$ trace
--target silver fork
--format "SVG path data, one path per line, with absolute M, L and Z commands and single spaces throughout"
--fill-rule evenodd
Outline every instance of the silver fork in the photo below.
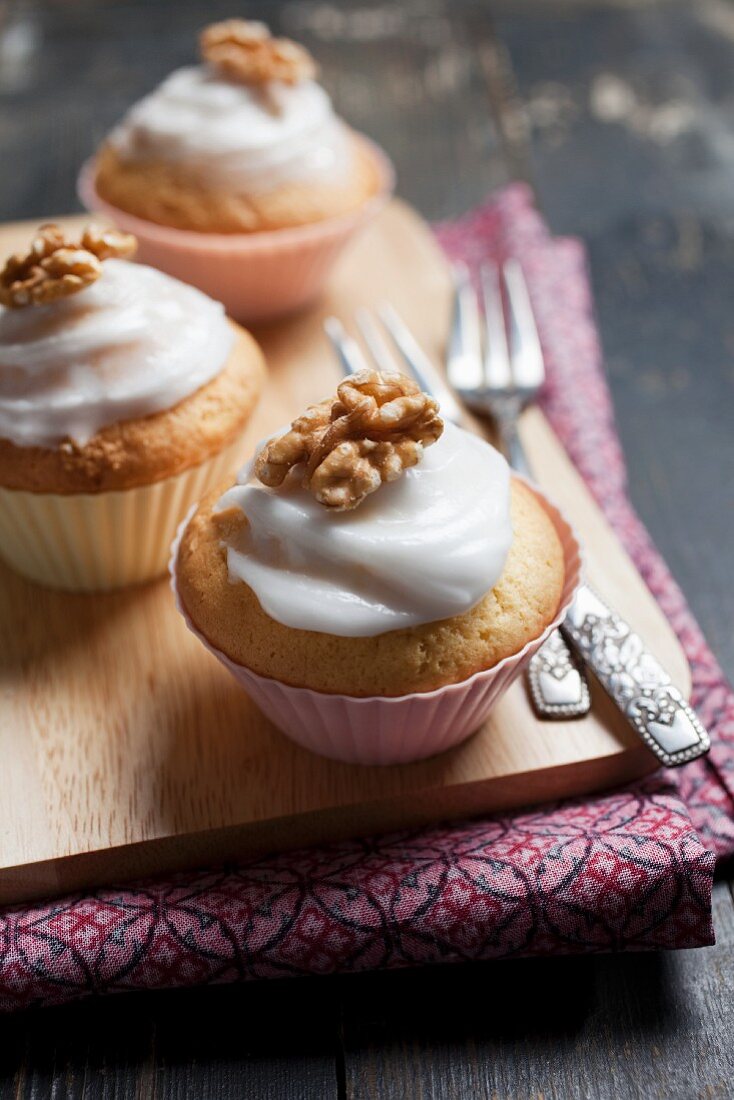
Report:
M 645 647 L 641 637 L 587 585 L 582 583 L 559 631 L 562 637 L 549 639 L 534 658 L 529 671 L 532 696 L 538 709 L 537 693 L 552 687 L 559 661 L 562 675 L 567 660 L 564 639 L 577 656 L 595 675 L 606 692 L 660 762 L 669 766 L 681 765 L 709 751 L 709 735 L 667 673 Z M 501 268 L 486 264 L 480 270 L 485 332 L 484 354 L 481 349 L 480 320 L 476 296 L 466 267 L 455 268 L 455 306 L 447 360 L 449 383 L 468 407 L 493 414 L 512 464 L 522 473 L 529 469 L 518 434 L 518 419 L 525 405 L 534 398 L 544 378 L 543 357 L 525 279 L 517 260 L 508 260 Z M 544 699 L 552 703 L 552 691 Z
M 467 406 L 483 414 L 490 413 L 498 428 L 501 444 L 512 467 L 525 476 L 532 476 L 516 427 L 523 408 L 534 400 L 545 379 L 544 359 L 522 270 L 516 260 L 509 260 L 501 267 L 484 263 L 480 271 L 485 336 L 482 350 L 481 325 L 476 295 L 467 268 L 463 265 L 454 266 L 454 313 L 447 353 L 447 371 L 450 384 Z M 591 707 L 589 685 L 582 664 L 572 653 L 560 630 L 555 630 L 531 660 L 526 671 L 529 694 L 537 715 L 545 719 L 563 719 L 583 717 Z M 506 320 L 503 298 L 508 302 Z
M 708 735 L 695 714 L 663 669 L 626 622 L 586 585 L 582 584 L 561 628 L 566 639 L 583 662 L 595 675 L 616 706 L 652 752 L 666 766 L 678 766 L 709 752 L 710 744 Z M 424 388 L 438 399 L 443 415 L 452 420 L 461 421 L 461 408 L 453 393 L 392 307 L 384 306 L 379 309 L 380 319 L 399 357 Z M 361 346 L 346 333 L 340 321 L 333 317 L 326 320 L 325 327 L 345 375 L 363 369 L 369 364 Z M 365 343 L 380 370 L 395 370 L 395 364 L 390 347 L 375 317 L 366 310 L 359 310 L 356 320 Z M 455 331 L 458 325 L 473 323 L 470 310 L 468 323 L 461 319 L 469 300 L 465 289 L 463 305 L 458 299 L 465 275 L 461 271 L 457 292 L 457 314 L 452 341 L 452 355 L 472 347 L 470 340 L 457 341 Z M 516 293 L 513 325 L 531 306 L 523 280 L 519 294 L 524 294 L 524 306 L 518 311 Z M 511 431 L 516 428 L 516 419 L 503 424 L 503 431 L 508 445 L 513 446 Z M 475 303 L 474 320 L 477 339 L 473 346 L 479 348 L 479 319 Z M 461 393 L 468 404 L 469 391 Z M 479 394 L 476 399 L 475 407 L 479 407 Z
M 397 312 L 390 304 L 385 302 L 377 306 L 376 315 L 365 308 L 359 308 L 355 313 L 355 322 L 378 370 L 394 372 L 397 366 L 393 349 L 424 391 L 437 399 L 443 417 L 461 426 L 464 420 L 463 410 L 453 393 Z M 346 331 L 341 321 L 333 316 L 325 320 L 324 327 L 345 376 L 372 367 L 360 345 Z M 384 332 L 389 334 L 393 346 L 392 350 L 385 337 Z

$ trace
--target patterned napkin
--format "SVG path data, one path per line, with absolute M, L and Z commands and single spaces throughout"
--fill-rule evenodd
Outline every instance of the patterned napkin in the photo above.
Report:
M 626 789 L 517 814 L 456 823 L 282 855 L 219 870 L 180 874 L 173 878 L 0 912 L 0 1008 L 58 1002 L 92 993 L 156 988 L 510 956 L 703 946 L 712 943 L 711 889 L 715 858 L 734 853 L 734 699 L 681 594 L 625 496 L 625 471 L 602 369 L 582 246 L 577 241 L 551 239 L 524 185 L 513 185 L 468 217 L 437 229 L 448 255 L 475 264 L 487 256 L 517 255 L 526 271 L 546 354 L 549 375 L 543 405 L 554 427 L 681 639 L 693 669 L 694 703 L 711 733 L 714 746 L 709 758 Z

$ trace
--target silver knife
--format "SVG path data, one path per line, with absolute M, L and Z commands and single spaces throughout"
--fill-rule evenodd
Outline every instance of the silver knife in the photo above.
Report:
M 581 584 L 560 629 L 569 644 L 595 675 L 604 689 L 622 712 L 647 746 L 664 765 L 672 767 L 686 763 L 710 751 L 710 738 L 694 711 L 659 663 L 646 648 L 641 638 L 621 616 L 615 612 L 586 584 Z

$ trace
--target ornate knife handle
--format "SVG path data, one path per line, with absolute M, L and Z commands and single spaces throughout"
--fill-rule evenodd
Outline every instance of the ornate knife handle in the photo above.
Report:
M 568 642 L 595 675 L 644 742 L 664 765 L 673 766 L 684 764 L 708 752 L 710 747 L 709 736 L 692 709 L 665 671 L 646 649 L 641 639 L 623 619 L 609 608 L 588 586 L 582 584 L 560 629 Z

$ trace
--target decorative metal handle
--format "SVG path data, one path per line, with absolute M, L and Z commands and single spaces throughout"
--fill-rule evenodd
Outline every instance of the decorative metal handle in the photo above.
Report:
M 709 736 L 692 709 L 678 689 L 673 686 L 667 673 L 646 649 L 641 639 L 624 619 L 614 612 L 586 585 L 582 584 L 560 629 L 572 647 L 587 665 L 645 743 L 664 765 L 673 766 L 684 764 L 708 752 L 710 747 Z
M 528 664 L 526 675 L 531 702 L 538 717 L 545 719 L 558 720 L 583 717 L 590 711 L 591 703 L 588 682 L 581 663 L 574 655 L 558 629 L 555 629 Z
M 528 691 L 534 711 L 539 718 L 547 720 L 564 720 L 583 717 L 590 711 L 591 703 L 588 681 L 581 662 L 574 657 L 558 628 L 549 637 L 527 666 L 526 677 Z M 520 407 L 516 403 L 508 406 L 506 415 L 497 419 L 504 449 L 513 468 L 525 476 L 532 477 L 527 459 L 517 429 L 517 417 Z

